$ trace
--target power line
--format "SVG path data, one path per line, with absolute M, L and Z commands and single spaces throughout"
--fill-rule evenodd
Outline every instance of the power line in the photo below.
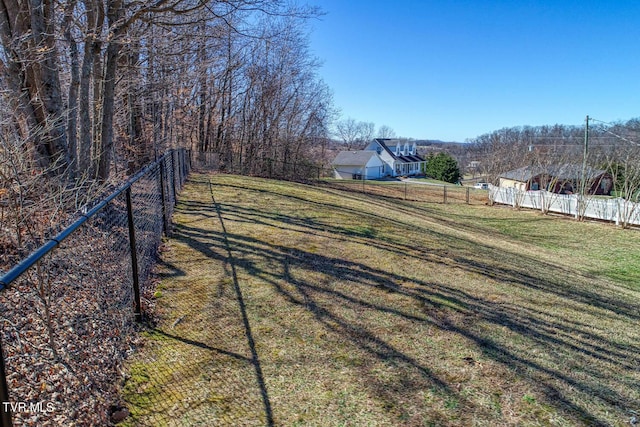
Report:
M 603 126 L 601 127 L 602 131 L 603 131 L 612 135 L 616 138 L 634 145 L 639 146 L 640 146 L 640 143 L 631 140 L 627 138 L 617 134 L 613 132 L 607 128 Z M 621 126 L 602 121 L 597 119 L 589 118 L 589 120 L 604 124 L 604 125 L 611 126 Z

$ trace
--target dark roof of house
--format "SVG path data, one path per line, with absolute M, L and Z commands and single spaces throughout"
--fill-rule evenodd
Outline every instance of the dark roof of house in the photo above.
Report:
M 387 145 L 387 142 L 394 141 L 394 146 L 402 142 L 396 139 L 382 138 L 376 138 L 375 141 L 379 143 L 383 148 L 391 157 L 404 163 L 424 162 L 425 161 L 422 157 L 418 155 L 402 156 L 397 156 L 391 151 Z
M 387 141 L 391 141 L 391 139 L 385 138 L 376 138 L 375 141 L 379 143 L 386 152 L 394 158 L 396 157 L 394 153 L 390 150 L 386 144 Z
M 580 179 L 582 175 L 582 165 L 574 164 L 566 164 L 562 165 L 559 165 L 552 169 L 552 175 L 560 179 L 571 180 Z M 593 179 L 607 172 L 601 169 L 597 169 L 587 166 L 585 170 L 585 175 L 587 179 Z
M 399 160 L 402 162 L 406 163 L 423 162 L 425 161 L 421 156 L 417 155 L 411 155 L 407 156 L 395 156 L 397 160 Z
M 534 167 L 526 166 L 513 170 L 505 172 L 499 175 L 500 178 L 504 178 L 519 181 L 525 182 L 540 174 L 544 173 L 543 169 L 538 167 Z
M 333 165 L 366 165 L 371 158 L 378 155 L 375 151 L 365 150 L 359 150 L 357 151 L 341 151 L 332 162 Z
M 551 176 L 561 180 L 577 180 L 581 179 L 582 173 L 582 165 L 576 164 L 563 164 L 559 165 L 550 165 L 545 167 L 537 166 L 526 166 L 500 174 L 499 177 L 524 182 L 528 181 L 537 176 L 543 174 Z M 587 179 L 593 179 L 605 173 L 605 170 L 597 169 L 587 166 L 585 171 Z

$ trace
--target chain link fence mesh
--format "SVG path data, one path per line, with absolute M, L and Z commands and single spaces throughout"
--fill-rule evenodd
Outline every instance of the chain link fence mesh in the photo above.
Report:
M 169 280 L 159 287 L 158 304 L 152 324 L 148 324 L 143 332 L 143 349 L 127 360 L 128 379 L 124 387 L 124 399 L 131 412 L 126 425 L 147 426 L 229 426 L 272 425 L 265 405 L 268 400 L 262 377 L 257 374 L 257 355 L 246 338 L 251 332 L 244 320 L 245 312 L 239 284 L 230 270 L 231 255 L 221 244 L 224 233 L 211 196 L 209 183 L 195 178 L 185 187 L 184 199 L 176 207 L 174 232 L 156 272 L 159 277 Z
M 173 211 L 177 191 L 184 182 L 189 167 L 184 150 L 172 151 L 145 169 L 117 192 L 107 198 L 107 203 L 80 226 L 0 293 L 0 315 L 3 352 L 9 398 L 3 409 L 11 411 L 13 424 L 17 426 L 110 425 L 110 414 L 117 408 L 119 380 L 122 376 L 122 362 L 133 350 L 135 338 L 133 275 L 130 233 L 127 206 L 127 192 L 130 191 L 136 252 L 143 311 L 148 308 L 153 290 L 149 281 L 163 230 Z
M 346 191 L 362 193 L 382 197 L 426 203 L 463 204 L 488 204 L 488 191 L 457 185 L 432 184 L 418 181 L 408 181 L 392 180 L 388 181 L 344 180 L 318 180 L 316 184 Z

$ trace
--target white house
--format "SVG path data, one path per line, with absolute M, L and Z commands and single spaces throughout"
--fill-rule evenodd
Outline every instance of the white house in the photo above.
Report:
M 364 150 L 354 151 L 343 151 L 338 154 L 332 163 L 336 179 L 375 179 L 387 176 L 411 176 L 423 173 L 426 161 L 418 155 L 415 141 L 403 141 L 396 139 L 377 138 L 367 145 Z
M 339 179 L 375 179 L 387 176 L 405 176 L 418 175 L 424 172 L 426 161 L 416 153 L 417 148 L 415 141 L 402 141 L 398 139 L 376 138 L 367 145 L 364 150 L 354 151 L 341 151 L 331 163 L 335 172 L 335 177 Z
M 358 151 L 341 151 L 336 157 L 332 163 L 335 174 L 335 178 L 340 179 L 377 179 L 389 174 L 385 163 L 375 151 L 368 150 L 360 150 Z
M 387 166 L 388 176 L 409 176 L 419 174 L 423 172 L 426 161 L 421 156 L 417 155 L 417 149 L 415 141 L 403 141 L 396 139 L 377 138 L 372 141 L 365 147 L 365 151 L 375 151 Z

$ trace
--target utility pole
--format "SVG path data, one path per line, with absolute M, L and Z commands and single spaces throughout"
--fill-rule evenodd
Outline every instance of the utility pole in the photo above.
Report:
M 587 114 L 585 121 L 585 132 L 584 137 L 583 156 L 583 160 L 581 176 L 581 196 L 584 197 L 586 190 L 586 178 L 587 160 L 588 148 L 589 126 L 589 117 Z
M 576 218 L 582 221 L 583 216 L 586 211 L 586 203 L 585 198 L 586 190 L 587 160 L 588 148 L 589 126 L 589 117 L 587 114 L 585 121 L 585 131 L 583 151 L 583 161 L 581 175 L 580 193 L 577 204 L 576 209 Z

